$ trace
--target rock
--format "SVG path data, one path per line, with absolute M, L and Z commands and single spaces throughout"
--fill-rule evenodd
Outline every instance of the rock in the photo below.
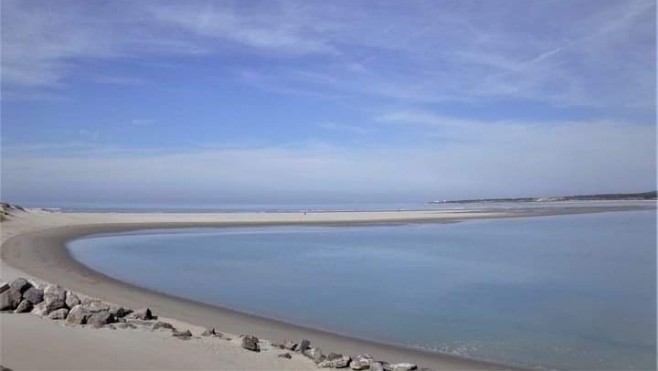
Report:
M 288 350 L 293 351 L 296 349 L 297 345 L 295 342 L 288 340 L 284 342 L 284 349 Z
M 0 293 L 7 291 L 10 287 L 8 282 L 1 282 L 0 285 Z
M 318 366 L 322 368 L 345 368 L 349 366 L 351 359 L 349 356 L 344 356 L 340 354 L 332 353 L 324 360 L 319 362 Z
M 57 285 L 47 285 L 44 291 L 44 301 L 47 313 L 54 311 L 59 309 L 66 308 L 66 291 L 61 286 Z
M 116 318 L 122 318 L 131 313 L 133 312 L 131 310 L 120 306 L 112 305 L 109 309 L 109 313 L 110 313 Z
M 221 337 L 222 335 L 222 334 L 217 332 L 214 327 L 212 328 L 208 328 L 200 335 L 203 336 L 212 336 Z
M 416 368 L 418 367 L 414 364 L 408 363 L 399 363 L 395 364 L 391 364 L 390 366 L 392 371 L 410 371 L 418 369 Z
M 304 339 L 299 342 L 296 349 L 296 352 L 303 353 L 308 349 L 310 345 L 310 341 L 306 339 Z
M 24 278 L 18 278 L 14 280 L 9 284 L 9 290 L 12 290 L 20 292 L 21 294 L 28 290 L 32 285 L 31 283 Z
M 35 305 L 41 303 L 44 299 L 44 291 L 41 289 L 35 287 L 31 287 L 26 291 L 22 294 L 23 299 L 27 300 L 33 305 Z
M 150 309 L 148 308 L 142 308 L 144 309 L 139 309 L 128 315 L 128 318 L 135 319 L 144 320 L 148 320 L 155 319 L 155 318 L 152 314 Z
M 364 370 L 370 368 L 371 363 L 373 362 L 373 357 L 368 354 L 362 354 L 364 355 L 359 355 L 354 357 L 351 362 L 350 366 L 352 370 Z
M 76 324 L 80 325 L 82 324 L 86 324 L 88 319 L 92 314 L 85 307 L 81 305 L 75 305 L 69 312 L 66 321 L 71 324 Z
M 61 308 L 51 312 L 48 314 L 48 318 L 54 320 L 62 320 L 66 319 L 68 314 L 69 310 L 65 308 Z
M 0 311 L 11 311 L 17 308 L 21 301 L 22 296 L 20 292 L 10 288 L 10 289 L 0 293 Z
M 167 322 L 166 322 L 159 321 L 154 324 L 153 323 L 152 330 L 154 330 L 163 329 L 175 331 L 175 330 L 174 326 Z
M 77 295 L 73 293 L 70 291 L 66 291 L 65 303 L 68 308 L 72 308 L 77 305 L 82 303 L 81 302 Z
M 15 310 L 14 312 L 17 313 L 22 313 L 29 312 L 31 311 L 33 306 L 32 303 L 27 300 L 22 300 Z
M 34 306 L 31 313 L 41 316 L 45 316 L 48 315 L 47 307 L 45 302 L 42 302 Z
M 117 328 L 126 329 L 128 328 L 135 329 L 138 327 L 130 323 L 118 323 L 116 326 Z
M 114 316 L 107 311 L 100 312 L 94 313 L 87 319 L 87 324 L 91 325 L 96 328 L 100 328 L 107 324 L 113 323 L 115 321 Z
M 384 368 L 381 362 L 373 361 L 370 365 L 369 371 L 384 371 Z
M 285 349 L 284 343 L 282 342 L 277 342 L 275 341 L 270 343 L 273 348 L 284 349 Z
M 242 348 L 252 351 L 259 352 L 260 350 L 259 340 L 256 336 L 247 335 L 242 338 Z
M 182 340 L 189 340 L 192 336 L 192 334 L 190 330 L 182 331 L 184 332 L 174 330 L 172 334 L 172 336 L 173 336 Z
M 284 354 L 279 354 L 278 357 L 281 358 L 291 359 L 292 357 L 290 353 L 282 353 Z
M 321 362 L 326 358 L 323 354 L 321 349 L 317 347 L 312 347 L 314 348 L 309 348 L 305 351 L 302 353 L 306 356 L 311 359 L 317 364 Z
M 13 371 L 13 370 L 7 367 L 5 367 L 1 365 L 0 366 L 0 371 Z
M 105 311 L 109 312 L 110 310 L 110 306 L 104 303 L 97 299 L 86 298 L 82 301 L 82 305 L 88 312 L 92 313 L 105 312 Z

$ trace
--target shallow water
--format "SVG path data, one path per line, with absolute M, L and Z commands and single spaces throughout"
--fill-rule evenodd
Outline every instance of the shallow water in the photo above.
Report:
M 656 210 L 581 215 L 474 221 L 449 224 L 412 224 L 379 226 L 323 227 L 313 226 L 185 229 L 136 232 L 79 239 L 68 244 L 74 257 L 92 268 L 122 280 L 167 293 L 336 332 L 495 361 L 551 368 L 590 369 L 655 369 L 656 362 Z

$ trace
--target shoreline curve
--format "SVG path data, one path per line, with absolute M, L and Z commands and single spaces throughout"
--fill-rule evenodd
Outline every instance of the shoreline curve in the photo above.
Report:
M 66 244 L 70 240 L 92 235 L 155 229 L 199 227 L 237 227 L 303 225 L 362 225 L 404 223 L 442 223 L 478 219 L 547 216 L 634 210 L 639 207 L 590 207 L 549 210 L 525 210 L 510 212 L 476 212 L 453 214 L 448 213 L 426 214 L 400 218 L 346 218 L 342 220 L 289 220 L 277 221 L 275 215 L 267 214 L 269 220 L 245 221 L 165 221 L 120 223 L 107 221 L 87 224 L 82 220 L 72 224 L 25 232 L 8 238 L 2 245 L 2 260 L 9 265 L 45 281 L 58 284 L 78 292 L 128 307 L 150 307 L 156 314 L 206 327 L 212 327 L 235 334 L 247 333 L 271 340 L 287 339 L 296 340 L 307 338 L 314 344 L 324 349 L 349 354 L 368 353 L 379 359 L 414 362 L 420 366 L 435 369 L 468 370 L 479 369 L 509 369 L 517 366 L 501 364 L 404 346 L 348 336 L 242 312 L 227 308 L 178 297 L 130 284 L 97 272 L 77 261 L 71 256 Z

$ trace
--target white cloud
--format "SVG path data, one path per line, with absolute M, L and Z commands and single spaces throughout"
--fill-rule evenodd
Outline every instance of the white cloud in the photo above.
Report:
M 357 2 L 326 2 L 310 5 L 299 1 L 272 1 L 239 3 L 198 1 L 180 2 L 152 1 L 99 3 L 95 2 L 60 2 L 3 0 L 3 82 L 24 86 L 48 86 L 60 84 L 66 77 L 79 76 L 79 63 L 89 59 L 139 58 L 153 54 L 229 54 L 252 53 L 264 58 L 285 57 L 287 62 L 267 66 L 270 80 L 252 85 L 284 93 L 346 96 L 354 94 L 413 102 L 464 101 L 507 98 L 537 101 L 556 105 L 609 107 L 650 109 L 655 104 L 655 2 L 646 0 L 599 2 L 511 2 L 505 7 L 482 2 L 478 8 L 449 1 L 391 3 L 377 7 Z
M 656 169 L 656 134 L 653 126 L 582 122 L 565 125 L 501 124 L 462 127 L 457 121 L 447 125 L 447 135 L 455 140 L 443 140 L 435 146 L 427 144 L 402 148 L 368 147 L 358 148 L 324 145 L 300 146 L 294 149 L 278 147 L 206 149 L 182 151 L 87 147 L 78 145 L 68 151 L 61 148 L 5 148 L 3 159 L 3 197 L 9 200 L 34 199 L 34 195 L 47 194 L 50 200 L 66 200 L 74 194 L 77 200 L 146 200 L 155 202 L 204 200 L 223 202 L 280 202 L 306 200 L 375 201 L 426 200 L 438 198 L 482 197 L 636 191 L 655 189 Z M 435 128 L 426 116 L 423 128 Z

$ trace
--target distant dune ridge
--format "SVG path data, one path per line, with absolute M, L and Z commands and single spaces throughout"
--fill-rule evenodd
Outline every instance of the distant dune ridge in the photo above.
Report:
M 558 196 L 538 197 L 512 198 L 498 198 L 476 199 L 431 201 L 428 203 L 435 203 L 439 204 L 444 203 L 477 203 L 510 202 L 546 202 L 569 201 L 604 201 L 627 200 L 656 200 L 658 191 L 649 191 L 651 192 L 637 193 L 596 194 L 588 195 Z

